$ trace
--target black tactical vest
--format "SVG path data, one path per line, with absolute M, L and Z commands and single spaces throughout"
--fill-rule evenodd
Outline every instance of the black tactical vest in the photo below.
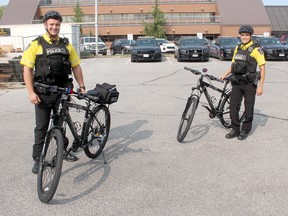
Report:
M 71 64 L 69 60 L 69 52 L 66 47 L 69 42 L 67 38 L 60 38 L 58 44 L 51 44 L 46 41 L 43 37 L 39 37 L 34 40 L 38 40 L 38 44 L 42 46 L 43 51 L 43 55 L 37 55 L 36 58 L 35 70 L 34 81 L 35 81 L 47 84 L 51 84 L 61 86 L 65 84 L 69 80 L 69 76 L 71 73 Z
M 251 52 L 258 46 L 257 44 L 253 44 L 245 50 L 243 50 L 241 49 L 241 45 L 242 44 L 238 45 L 237 54 L 236 52 L 234 59 L 235 61 L 232 65 L 232 74 L 236 76 L 238 76 L 246 74 L 256 73 L 257 69 L 257 63 L 256 59 L 250 56 Z

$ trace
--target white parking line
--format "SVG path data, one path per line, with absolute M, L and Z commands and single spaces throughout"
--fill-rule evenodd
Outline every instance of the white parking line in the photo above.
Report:
M 127 64 L 131 62 L 131 61 L 130 57 L 126 62 L 125 64 Z
M 170 61 L 170 57 L 166 57 L 170 64 L 172 64 L 171 59 Z

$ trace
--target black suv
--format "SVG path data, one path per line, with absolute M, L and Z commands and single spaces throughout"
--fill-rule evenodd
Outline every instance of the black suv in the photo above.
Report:
M 134 40 L 122 39 L 117 39 L 113 41 L 110 47 L 110 53 L 111 55 L 120 54 L 124 55 L 125 54 L 129 54 L 131 50 L 131 46 L 133 46 L 135 42 Z
M 281 43 L 279 39 L 278 38 L 268 37 L 260 37 L 262 38 L 257 38 L 254 43 L 258 43 L 262 48 L 264 52 L 266 61 L 267 60 L 287 60 L 288 52 L 288 47 Z
M 161 49 L 157 42 L 155 38 L 147 37 L 139 37 L 136 41 L 134 45 L 132 46 L 131 55 L 131 62 L 140 61 L 157 61 L 161 62 L 162 60 L 162 56 Z
M 209 41 L 208 40 L 204 38 L 192 37 L 181 37 L 176 43 L 175 51 L 174 56 L 177 60 L 179 62 L 186 60 L 184 61 L 190 61 L 194 60 L 203 61 L 209 61 L 209 49 L 207 45 Z
M 240 43 L 240 42 L 237 38 L 231 37 L 218 37 L 210 43 L 208 45 L 210 53 L 210 56 L 218 58 L 222 61 L 227 59 L 231 60 L 233 56 L 235 47 L 239 45 Z

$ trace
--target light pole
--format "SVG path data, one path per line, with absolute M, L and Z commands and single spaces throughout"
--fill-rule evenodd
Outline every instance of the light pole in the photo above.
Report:
M 96 54 L 94 55 L 98 56 L 98 0 L 95 0 L 95 32 L 96 48 Z

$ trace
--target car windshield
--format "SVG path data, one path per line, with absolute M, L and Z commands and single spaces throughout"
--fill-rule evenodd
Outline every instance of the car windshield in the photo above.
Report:
M 262 39 L 258 39 L 259 43 L 263 46 L 264 45 L 278 45 L 282 44 L 278 38 L 260 38 Z
M 207 44 L 207 41 L 202 39 L 196 38 L 190 38 L 192 39 L 188 38 L 190 39 L 186 38 L 188 39 L 181 39 L 180 42 L 181 45 L 203 45 Z
M 85 42 L 88 43 L 96 43 L 96 38 L 94 37 L 88 37 L 90 38 L 85 38 Z M 101 39 L 101 38 L 98 37 L 98 42 L 103 42 Z
M 133 41 L 131 40 L 121 40 L 121 43 L 124 45 L 129 45 L 133 44 Z
M 143 39 L 139 40 L 136 40 L 136 41 L 135 45 L 138 46 L 153 46 L 158 45 L 155 39 Z
M 220 39 L 220 44 L 223 45 L 233 45 L 237 46 L 239 44 L 239 40 L 235 38 L 224 38 L 226 39 L 222 38 L 224 39 Z
M 168 40 L 164 39 L 156 39 L 157 41 L 157 43 L 162 44 L 166 43 L 170 43 Z

